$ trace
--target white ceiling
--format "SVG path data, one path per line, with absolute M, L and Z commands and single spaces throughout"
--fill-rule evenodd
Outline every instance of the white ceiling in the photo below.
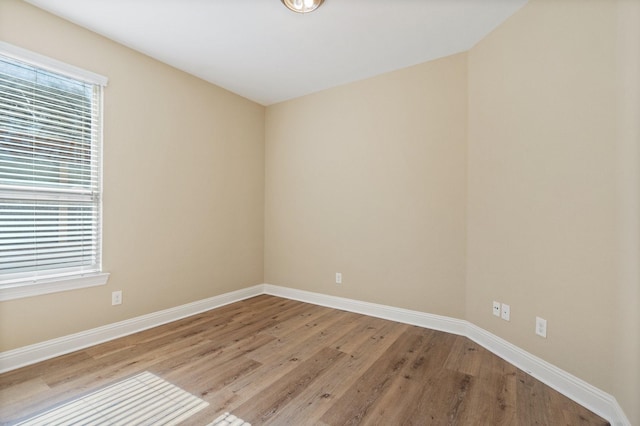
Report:
M 326 0 L 323 6 L 311 14 L 301 15 L 287 10 L 280 0 L 26 0 L 32 4 L 168 64 L 264 105 L 268 105 L 325 89 L 467 50 L 525 4 L 527 0 Z

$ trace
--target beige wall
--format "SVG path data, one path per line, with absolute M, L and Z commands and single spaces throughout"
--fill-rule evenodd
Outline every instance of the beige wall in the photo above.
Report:
M 637 419 L 638 383 L 623 390 L 611 367 L 621 360 L 620 371 L 637 372 L 638 356 L 613 354 L 623 339 L 622 347 L 637 348 L 638 325 L 627 328 L 636 334 L 615 334 L 620 327 L 619 258 L 620 237 L 637 239 L 637 228 L 620 229 L 620 209 L 634 197 L 633 190 L 619 191 L 618 127 L 619 103 L 617 96 L 617 3 L 612 1 L 532 1 L 469 52 L 468 225 L 466 319 L 618 397 L 625 408 Z M 491 300 L 501 301 L 511 305 L 510 323 L 491 316 Z M 548 320 L 548 338 L 543 340 L 534 334 L 536 315 Z M 627 305 L 625 312 L 637 311 L 637 306 Z M 639 285 L 628 281 L 625 288 Z M 637 170 L 638 163 L 626 165 Z M 635 237 L 627 234 L 635 229 Z
M 629 80 L 638 78 L 627 66 L 638 48 L 637 38 L 627 37 L 627 46 L 620 52 L 620 7 L 630 1 L 533 0 L 466 54 L 450 57 L 269 107 L 266 116 L 265 282 L 464 318 L 617 396 L 633 423 L 638 423 L 638 317 L 637 136 L 628 136 L 620 153 L 620 114 L 626 114 L 627 128 L 637 124 L 637 101 L 626 96 Z M 493 299 L 512 305 L 510 323 L 491 315 Z M 548 320 L 548 338 L 543 340 L 533 333 L 536 315 Z M 342 286 L 333 283 L 336 270 L 345 274 Z M 637 19 L 625 25 L 637 29 Z M 459 109 L 468 103 L 467 114 Z
M 618 2 L 616 51 L 617 61 L 617 126 L 618 132 L 616 144 L 617 154 L 617 219 L 617 242 L 618 290 L 615 322 L 615 332 L 614 383 L 613 392 L 624 408 L 627 415 L 634 425 L 640 425 L 640 118 L 640 2 L 633 0 L 622 0 Z
M 263 279 L 264 117 L 263 107 L 149 58 L 19 1 L 0 0 L 0 39 L 13 44 L 107 76 L 110 82 L 105 91 L 104 151 L 104 269 L 112 274 L 106 286 L 4 302 L 0 304 L 0 350 L 7 350 L 130 318 L 261 283 Z M 123 290 L 124 304 L 111 307 L 110 293 L 117 289 Z
M 265 282 L 455 317 L 464 317 L 466 110 L 466 53 L 453 56 L 272 106 L 267 109 L 266 126 Z M 343 273 L 343 284 L 335 285 L 335 272 Z
M 640 161 L 638 157 L 638 1 L 533 0 L 470 51 L 287 102 L 263 108 L 15 0 L 0 0 L 0 39 L 108 76 L 111 80 L 105 96 L 105 269 L 113 274 L 107 286 L 0 303 L 0 351 L 50 339 L 263 282 L 466 319 L 615 395 L 633 424 L 640 424 L 640 334 L 638 269 Z M 510 323 L 490 315 L 493 299 L 512 305 Z M 534 335 L 535 315 L 548 319 L 548 339 Z M 110 291 L 124 290 L 124 305 L 110 307 Z M 335 272 L 343 272 L 343 285 L 335 285 Z

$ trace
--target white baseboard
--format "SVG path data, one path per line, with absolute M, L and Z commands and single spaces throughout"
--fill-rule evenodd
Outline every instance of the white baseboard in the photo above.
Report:
M 339 297 L 310 292 L 296 289 L 264 284 L 264 292 L 267 294 L 333 308 L 380 318 L 460 335 L 466 335 L 467 321 L 448 317 L 377 304 Z
M 39 343 L 0 353 L 0 373 L 15 369 L 38 362 L 131 334 L 151 328 L 248 298 L 259 295 L 263 293 L 263 285 L 259 285 L 231 292 L 183 305 L 88 330 Z
M 503 359 L 607 420 L 614 426 L 632 426 L 614 397 L 561 369 L 545 361 L 467 321 L 415 311 L 343 298 L 266 284 L 263 291 L 268 294 L 367 315 L 465 336 L 472 340 Z
M 599 389 L 571 374 L 539 358 L 495 335 L 469 322 L 467 337 L 503 359 L 576 402 L 609 421 L 613 426 L 632 426 L 624 414 L 616 399 L 611 395 Z
M 262 284 L 127 320 L 36 344 L 0 353 L 0 373 L 18 368 L 164 324 L 225 305 L 262 294 L 267 294 L 399 322 L 465 336 L 474 341 L 493 353 L 609 421 L 614 426 L 632 426 L 614 397 L 559 368 L 543 360 L 467 321 L 448 317 L 333 296 L 267 284 Z

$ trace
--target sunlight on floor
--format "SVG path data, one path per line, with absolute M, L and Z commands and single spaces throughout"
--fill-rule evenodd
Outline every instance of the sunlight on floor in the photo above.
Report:
M 148 372 L 145 372 L 132 377 L 62 405 L 18 424 L 31 426 L 40 425 L 62 425 L 71 424 L 94 425 L 113 425 L 117 424 L 128 425 L 150 424 L 157 425 L 176 425 L 210 404 Z

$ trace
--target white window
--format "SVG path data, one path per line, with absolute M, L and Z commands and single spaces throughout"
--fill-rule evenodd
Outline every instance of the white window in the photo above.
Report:
M 102 91 L 107 79 L 3 43 L 0 47 L 0 300 L 4 300 L 106 283 L 108 275 L 101 272 L 101 183 Z

